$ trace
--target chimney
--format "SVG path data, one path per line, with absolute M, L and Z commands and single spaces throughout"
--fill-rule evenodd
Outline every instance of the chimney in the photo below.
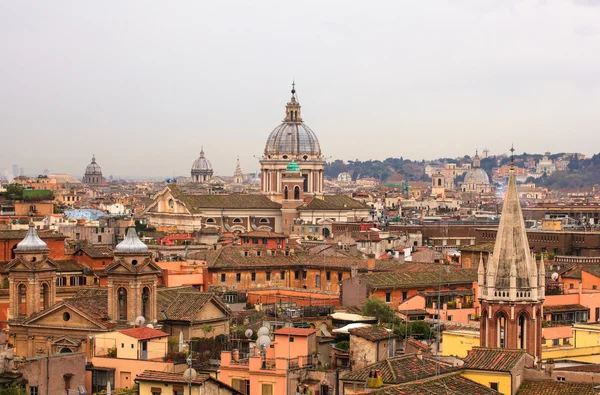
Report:
M 373 254 L 369 254 L 367 260 L 367 264 L 368 274 L 371 274 L 375 268 L 375 255 Z

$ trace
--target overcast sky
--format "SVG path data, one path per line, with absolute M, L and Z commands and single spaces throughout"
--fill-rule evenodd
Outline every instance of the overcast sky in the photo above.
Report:
M 576 151 L 590 155 L 600 150 L 600 0 L 512 1 L 505 0 L 275 1 L 40 1 L 1 1 L 0 24 L 0 173 L 17 163 L 30 175 L 47 168 L 52 172 L 66 172 L 80 178 L 93 153 L 106 176 L 154 176 L 187 175 L 202 145 L 217 174 L 232 176 L 238 154 L 244 172 L 256 171 L 268 134 L 282 121 L 293 77 L 306 123 L 317 133 L 324 154 L 331 159 L 384 159 L 391 156 L 417 159 L 464 155 L 487 146 L 493 154 L 506 152 L 513 141 L 517 152 Z

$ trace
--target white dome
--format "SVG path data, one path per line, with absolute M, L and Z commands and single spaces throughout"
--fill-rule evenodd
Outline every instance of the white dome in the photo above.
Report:
M 308 126 L 303 123 L 293 122 L 284 122 L 272 131 L 267 141 L 265 149 L 265 155 L 278 155 L 282 154 L 295 155 L 302 155 L 321 156 L 320 144 L 314 132 Z
M 468 171 L 465 177 L 464 182 L 466 184 L 489 184 L 489 177 L 485 171 L 483 169 L 479 168 L 473 168 L 469 170 Z
M 101 167 L 96 163 L 95 156 L 92 157 L 92 162 L 87 166 L 85 171 L 85 175 L 102 175 Z

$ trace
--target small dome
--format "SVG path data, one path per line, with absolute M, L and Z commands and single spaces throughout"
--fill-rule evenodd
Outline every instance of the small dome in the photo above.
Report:
M 464 184 L 489 184 L 489 176 L 482 168 L 476 167 L 468 170 L 466 175 L 464 179 Z
M 24 239 L 16 245 L 16 250 L 21 251 L 28 251 L 43 250 L 48 248 L 46 243 L 40 239 L 35 228 L 33 224 L 30 224 L 28 232 Z
M 101 167 L 96 163 L 95 156 L 92 157 L 92 162 L 87 166 L 85 171 L 85 175 L 102 175 Z
M 295 161 L 291 161 L 287 166 L 286 171 L 291 172 L 296 172 L 300 171 L 300 169 L 298 165 Z
M 118 244 L 115 248 L 115 252 L 130 253 L 143 253 L 148 251 L 147 245 L 142 242 L 139 238 L 134 227 L 130 227 L 127 231 L 125 239 Z

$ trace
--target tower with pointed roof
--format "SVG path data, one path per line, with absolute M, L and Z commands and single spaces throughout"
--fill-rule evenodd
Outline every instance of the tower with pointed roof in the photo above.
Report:
M 479 297 L 481 304 L 480 344 L 484 347 L 492 347 L 524 349 L 539 360 L 541 359 L 542 319 L 542 306 L 545 296 L 545 272 L 543 258 L 538 264 L 534 255 L 529 246 L 525 225 L 517 192 L 513 161 L 511 159 L 511 169 L 499 227 L 493 253 L 489 258 L 486 268 L 481 257 L 478 268 L 478 277 Z
M 261 166 L 261 191 L 275 201 L 283 200 L 283 175 L 290 161 L 295 161 L 298 165 L 303 182 L 301 186 L 304 195 L 322 197 L 324 188 L 324 174 L 325 160 L 322 154 L 319 142 L 315 134 L 304 122 L 301 115 L 301 107 L 297 99 L 295 84 L 292 83 L 291 98 L 287 104 L 284 121 L 272 131 L 267 140 L 263 156 L 260 160 Z
M 243 182 L 243 175 L 240 164 L 239 160 L 239 156 L 238 155 L 236 167 L 234 173 L 234 183 L 237 184 L 242 184 Z
M 297 208 L 304 203 L 304 192 L 302 187 L 304 180 L 299 166 L 295 161 L 291 161 L 287 166 L 285 171 L 282 174 L 282 187 L 283 191 L 281 203 L 282 205 L 282 219 L 284 231 L 285 234 L 291 234 L 294 223 L 294 219 L 297 215 Z
M 143 316 L 149 322 L 155 322 L 157 318 L 156 304 L 157 286 L 160 269 L 153 261 L 147 247 L 139 238 L 134 228 L 129 228 L 123 241 L 114 248 L 114 260 L 106 267 L 108 294 L 108 315 L 113 321 L 126 323 L 131 325 L 135 323 L 136 317 Z
M 8 273 L 10 302 L 9 311 L 9 320 L 16 320 L 24 318 L 54 305 L 56 292 L 56 274 L 57 266 L 49 257 L 49 250 L 46 243 L 39 238 L 33 222 L 30 222 L 28 231 L 24 239 L 18 243 L 15 249 L 15 258 L 9 262 L 5 269 Z

